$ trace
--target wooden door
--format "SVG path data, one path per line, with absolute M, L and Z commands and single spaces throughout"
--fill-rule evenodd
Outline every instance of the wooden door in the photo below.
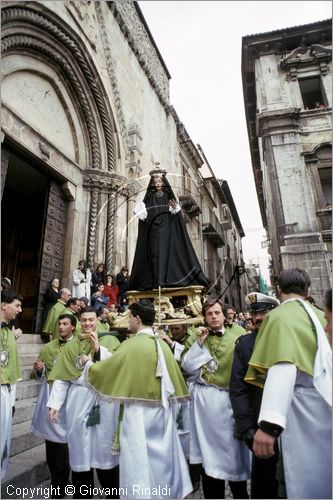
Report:
M 45 221 L 44 230 L 41 247 L 41 255 L 39 279 L 38 301 L 36 315 L 36 321 L 35 330 L 40 333 L 43 326 L 42 322 L 43 314 L 43 300 L 46 287 L 53 277 L 56 276 L 60 279 L 60 287 L 62 277 L 64 253 L 67 212 L 68 205 L 60 185 L 52 180 L 50 187 L 45 215 Z

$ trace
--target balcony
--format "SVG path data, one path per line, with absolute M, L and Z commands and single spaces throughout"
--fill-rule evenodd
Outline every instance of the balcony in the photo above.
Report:
M 202 223 L 203 231 L 203 235 L 208 239 L 218 248 L 223 247 L 226 243 L 226 236 L 222 225 L 216 216 L 212 211 L 207 208 L 203 209 L 203 225 Z
M 179 196 L 179 200 L 181 204 L 182 209 L 190 219 L 191 219 L 197 216 L 201 213 L 201 210 L 194 198 L 194 197 L 189 194 L 185 195 L 183 195 Z
M 222 214 L 221 223 L 224 230 L 228 230 L 232 229 L 232 218 L 228 206 L 227 208 L 226 206 L 222 208 Z

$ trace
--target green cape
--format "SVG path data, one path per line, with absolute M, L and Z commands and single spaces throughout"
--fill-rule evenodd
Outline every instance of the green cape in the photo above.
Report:
M 263 387 L 267 374 L 267 370 L 275 364 L 281 362 L 288 362 L 294 364 L 301 371 L 302 371 L 313 377 L 313 369 L 317 346 L 316 334 L 308 315 L 302 306 L 297 301 L 294 301 L 283 304 L 269 313 L 264 319 L 257 335 L 252 356 L 249 362 L 249 367 L 245 377 L 246 382 Z M 325 325 L 324 313 L 313 306 L 313 309 L 323 326 Z
M 53 339 L 54 341 L 54 339 L 59 337 L 58 328 L 58 317 L 65 311 L 66 307 L 64 303 L 58 299 L 57 303 L 53 306 L 51 308 L 49 312 L 42 331 L 47 334 L 52 335 Z
M 77 336 L 82 333 L 82 329 L 81 326 L 79 319 L 70 308 L 65 308 L 65 310 L 60 314 L 69 314 L 73 315 L 76 319 L 77 321 L 76 326 L 74 331 L 74 335 Z M 58 320 L 57 322 L 57 330 L 58 328 Z
M 96 329 L 97 333 L 105 332 L 110 331 L 110 326 L 107 322 L 106 324 L 98 320 Z
M 55 380 L 71 380 L 80 377 L 82 373 L 82 370 L 77 369 L 75 365 L 77 357 L 82 354 L 91 355 L 92 359 L 95 353 L 91 347 L 89 341 L 85 340 L 81 340 L 77 337 L 76 337 L 66 345 L 50 373 L 48 378 L 48 382 L 51 382 Z M 117 349 L 120 344 L 119 340 L 112 335 L 103 335 L 98 336 L 100 345 L 106 347 L 111 352 Z
M 87 380 L 88 385 L 104 399 L 119 401 L 145 402 L 149 404 L 161 404 L 161 377 L 156 377 L 157 359 L 157 341 L 161 347 L 175 392 L 168 400 L 180 400 L 188 398 L 188 389 L 183 377 L 168 345 L 161 339 L 142 332 L 123 342 L 111 358 L 102 361 L 89 368 Z
M 44 362 L 45 368 L 45 376 L 47 380 L 52 369 L 55 363 L 62 352 L 67 345 L 67 342 L 60 342 L 60 338 L 52 341 L 47 344 L 40 352 L 38 358 L 39 359 Z M 34 378 L 35 374 L 35 370 L 33 370 L 30 378 Z M 68 343 L 72 341 L 76 337 L 73 337 Z
M 215 373 L 209 373 L 203 366 L 201 370 L 201 378 L 209 384 L 219 387 L 228 388 L 230 379 L 236 339 L 240 336 L 246 334 L 246 331 L 238 325 L 234 324 L 230 327 L 226 327 L 224 335 L 221 338 L 210 334 L 204 342 L 204 345 L 212 355 L 217 360 L 219 368 Z M 182 354 L 182 357 L 194 343 L 197 339 L 198 331 L 195 335 L 191 335 L 188 339 L 185 345 L 185 349 Z
M 19 358 L 16 341 L 12 331 L 6 327 L 2 327 L 1 332 L 0 347 L 1 351 L 7 351 L 8 355 L 8 364 L 4 367 L 0 367 L 0 378 L 1 384 L 15 384 L 17 380 L 21 378 L 21 374 Z

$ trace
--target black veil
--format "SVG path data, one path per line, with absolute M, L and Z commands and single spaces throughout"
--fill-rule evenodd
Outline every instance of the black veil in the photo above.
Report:
M 208 285 L 188 234 L 181 210 L 175 214 L 171 213 L 169 209 L 169 201 L 177 199 L 166 177 L 166 171 L 157 169 L 150 172 L 151 177 L 143 200 L 148 214 L 145 220 L 139 220 L 138 235 L 136 249 L 129 284 L 129 290 L 151 290 L 156 289 L 160 286 L 177 288 L 194 285 L 202 285 L 207 287 Z M 161 175 L 164 182 L 163 192 L 157 192 L 153 182 L 156 175 Z

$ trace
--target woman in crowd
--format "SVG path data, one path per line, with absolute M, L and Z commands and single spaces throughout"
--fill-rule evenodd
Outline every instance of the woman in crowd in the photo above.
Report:
M 51 308 L 57 301 L 59 297 L 59 288 L 60 282 L 58 277 L 54 276 L 53 276 L 46 288 L 43 303 L 44 307 L 42 324 L 44 324 L 47 317 L 48 313 Z
M 86 297 L 90 303 L 91 289 L 91 271 L 87 267 L 85 260 L 80 260 L 78 264 L 78 268 L 73 271 L 73 278 L 72 297 Z
M 128 268 L 125 266 L 123 266 L 118 274 L 117 273 L 116 280 L 117 285 L 119 288 L 119 292 L 118 301 L 119 309 L 124 310 L 124 309 L 127 305 L 126 292 L 128 291 L 129 287 L 129 282 L 130 278 Z
M 106 305 L 109 309 L 112 305 L 118 306 L 119 287 L 117 285 L 114 281 L 114 277 L 110 274 L 108 274 L 106 284 L 103 291 L 104 295 L 108 297 L 108 301 Z
M 108 297 L 104 294 L 104 284 L 100 282 L 97 286 L 97 289 L 95 293 L 91 295 L 91 304 L 96 310 L 100 307 L 103 306 L 107 306 L 108 301 Z
M 106 280 L 105 274 L 106 274 L 105 270 L 105 266 L 103 263 L 99 263 L 96 268 L 92 273 L 91 294 L 95 293 L 97 290 L 97 286 L 100 282 L 101 283 L 105 284 L 105 278 Z

